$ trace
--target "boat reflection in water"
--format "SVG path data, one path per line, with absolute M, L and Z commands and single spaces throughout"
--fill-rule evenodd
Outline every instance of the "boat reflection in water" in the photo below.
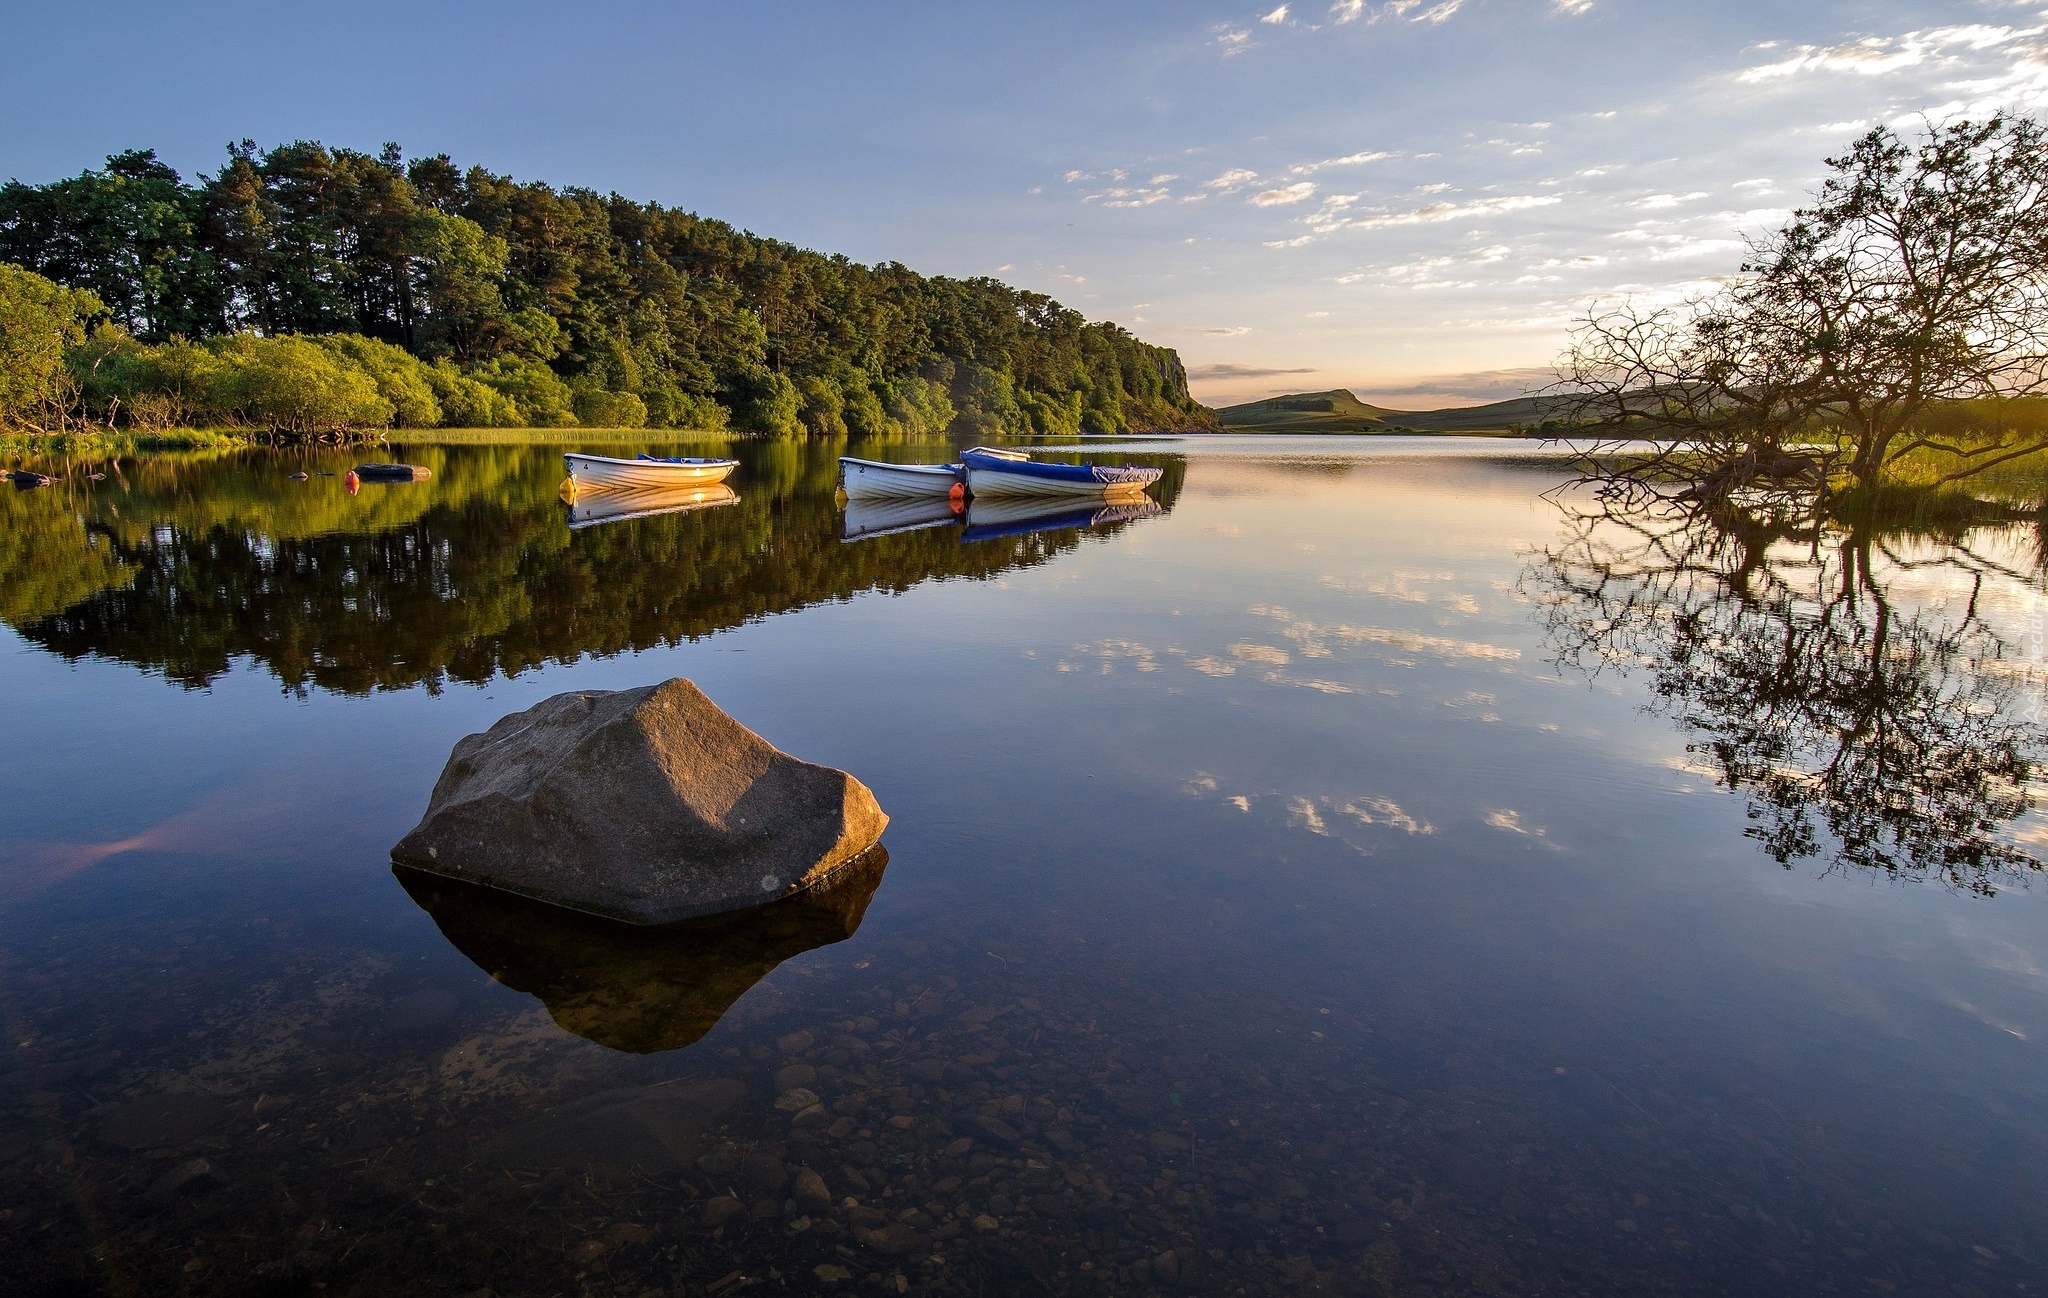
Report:
M 846 502 L 841 535 L 843 541 L 853 541 L 959 523 L 964 506 L 945 495 L 918 498 L 850 497 Z
M 624 1053 L 655 1053 L 695 1044 L 755 984 L 792 956 L 847 939 L 857 930 L 887 866 L 887 853 L 878 844 L 805 893 L 747 911 L 658 927 L 631 926 L 397 864 L 392 870 L 411 898 L 427 911 L 448 941 L 496 981 L 539 998 L 561 1029 Z
M 572 530 L 613 522 L 736 504 L 740 498 L 731 487 L 721 484 L 708 485 L 634 488 L 616 490 L 573 492 L 566 485 L 562 493 L 568 508 L 567 521 Z
M 1085 499 L 1018 496 L 975 497 L 968 506 L 963 541 L 978 541 L 1048 530 L 1097 526 L 1141 520 L 1165 513 L 1164 507 L 1146 494 L 1128 493 Z

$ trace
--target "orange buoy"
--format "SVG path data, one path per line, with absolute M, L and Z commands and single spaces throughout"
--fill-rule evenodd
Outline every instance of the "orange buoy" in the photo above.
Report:
M 357 495 L 360 489 L 361 480 L 355 470 L 350 470 L 345 476 L 344 481 L 347 492 L 352 496 Z
M 966 494 L 966 487 L 964 483 L 956 481 L 949 489 L 949 498 L 956 502 L 963 500 Z

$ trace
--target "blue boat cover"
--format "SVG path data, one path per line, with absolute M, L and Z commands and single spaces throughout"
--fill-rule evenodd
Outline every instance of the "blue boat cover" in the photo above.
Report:
M 1104 487 L 1148 485 L 1160 477 L 1163 470 L 1151 467 L 1056 463 L 1039 461 L 1013 461 L 969 451 L 963 454 L 963 461 L 968 468 L 1069 483 L 1090 483 Z
M 657 463 L 693 465 L 724 463 L 728 461 L 712 458 L 690 457 L 656 457 L 643 452 L 636 457 L 637 460 Z

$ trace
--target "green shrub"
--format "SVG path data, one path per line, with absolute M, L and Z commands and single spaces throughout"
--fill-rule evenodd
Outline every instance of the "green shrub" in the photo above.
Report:
M 534 427 L 574 427 L 579 422 L 573 408 L 573 395 L 569 387 L 547 366 L 536 361 L 501 355 L 474 376 L 516 404 L 522 424 Z
M 1078 390 L 1059 395 L 1026 393 L 1017 398 L 1034 433 L 1050 436 L 1072 436 L 1081 430 L 1083 415 L 1083 394 Z
M 913 439 L 934 437 L 944 433 L 956 418 L 957 412 L 943 384 L 914 375 L 897 379 L 886 386 L 885 407 L 904 436 Z
M 711 398 L 658 386 L 640 392 L 647 410 L 647 427 L 670 428 L 722 431 L 729 426 L 730 412 Z
M 582 426 L 609 428 L 645 428 L 649 426 L 649 409 L 640 397 L 630 392 L 613 392 L 600 389 L 583 389 L 574 395 L 574 409 L 577 420 Z
M 961 366 L 954 395 L 959 411 L 955 424 L 956 430 L 976 438 L 988 438 L 1026 429 L 1029 423 L 1017 401 L 1012 380 L 1007 373 L 973 364 Z
M 394 425 L 405 428 L 425 428 L 439 426 L 444 416 L 429 377 L 431 368 L 400 347 L 356 334 L 325 335 L 316 342 L 373 380 L 379 394 L 394 407 Z
M 820 437 L 845 437 L 848 430 L 844 415 L 846 400 L 839 387 L 831 378 L 815 375 L 805 375 L 797 379 L 794 386 L 799 399 L 799 420 L 810 435 Z
M 494 388 L 472 376 L 462 372 L 449 362 L 443 360 L 426 369 L 424 376 L 441 407 L 444 427 L 465 428 L 520 427 L 524 422 L 517 403 Z
M 865 373 L 855 370 L 846 373 L 838 382 L 843 398 L 842 418 L 847 432 L 853 436 L 864 438 L 880 438 L 893 437 L 901 431 L 897 422 L 889 416 Z
M 207 346 L 223 364 L 211 384 L 207 405 L 211 411 L 272 430 L 299 433 L 354 430 L 388 426 L 396 413 L 393 404 L 380 395 L 373 379 L 319 344 L 298 336 L 260 337 L 244 334 L 211 341 Z
M 796 388 L 785 375 L 772 372 L 764 372 L 747 380 L 745 394 L 735 411 L 737 427 L 743 431 L 763 433 L 778 437 L 793 437 L 801 435 L 803 427 L 799 420 L 801 402 Z
M 75 381 L 66 361 L 66 349 L 84 344 L 89 324 L 107 313 L 99 298 L 87 290 L 66 288 L 12 264 L 0 263 L 0 424 L 35 425 L 62 420 L 75 398 Z

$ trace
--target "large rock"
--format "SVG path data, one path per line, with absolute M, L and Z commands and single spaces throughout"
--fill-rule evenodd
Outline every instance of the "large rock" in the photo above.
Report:
M 391 850 L 400 863 L 630 923 L 661 924 L 760 905 L 807 889 L 876 843 L 888 820 L 869 790 L 847 773 L 801 761 L 782 753 L 725 713 L 687 680 L 678 678 L 640 689 L 559 694 L 458 742 L 436 785 L 423 820 Z

